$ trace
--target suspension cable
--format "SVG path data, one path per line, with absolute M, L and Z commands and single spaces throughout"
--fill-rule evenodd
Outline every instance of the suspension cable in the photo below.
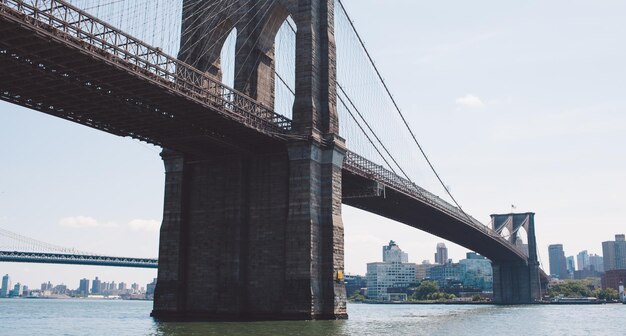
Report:
M 407 121 L 405 117 L 382 76 L 380 72 L 375 64 L 371 55 L 367 49 L 364 42 L 356 29 L 352 20 L 346 10 L 341 0 L 337 0 L 343 12 L 346 16 L 350 25 L 363 49 L 369 61 L 373 67 L 386 92 L 390 98 L 395 108 L 409 132 L 413 140 L 419 149 L 429 166 L 448 195 L 456 205 L 465 215 L 469 217 L 463 210 L 461 206 L 453 196 L 438 173 L 422 147 Z

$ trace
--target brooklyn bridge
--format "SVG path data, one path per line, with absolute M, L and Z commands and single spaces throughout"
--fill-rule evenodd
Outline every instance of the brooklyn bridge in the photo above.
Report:
M 101 11 L 107 18 L 98 18 L 90 6 L 78 8 L 81 1 L 41 0 L 0 0 L 0 99 L 121 137 L 130 137 L 161 147 L 166 176 L 164 205 L 153 316 L 162 319 L 331 319 L 347 317 L 345 288 L 342 279 L 344 268 L 344 235 L 341 208 L 342 203 L 409 225 L 480 253 L 492 261 L 494 272 L 494 302 L 505 304 L 531 303 L 540 298 L 542 277 L 537 258 L 533 213 L 493 215 L 489 226 L 479 222 L 461 208 L 431 163 L 372 59 L 340 0 L 218 0 L 214 1 L 182 0 L 178 30 L 159 32 L 161 45 L 150 44 L 123 31 L 124 21 L 136 20 L 136 14 Z M 412 177 L 417 153 L 443 186 L 450 203 L 418 185 Z M 518 232 L 522 227 L 527 234 L 528 250 L 520 248 Z M 225 45 L 233 45 L 233 61 L 230 67 L 224 56 Z M 290 64 L 277 56 L 286 49 L 294 55 Z M 142 2 L 140 6 L 157 6 L 158 2 Z

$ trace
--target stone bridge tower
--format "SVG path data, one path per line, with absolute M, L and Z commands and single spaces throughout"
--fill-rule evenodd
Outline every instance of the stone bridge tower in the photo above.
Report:
M 538 258 L 535 232 L 534 213 L 529 212 L 527 213 L 493 214 L 491 216 L 492 229 L 501 235 L 505 227 L 509 233 L 508 239 L 511 244 L 520 247 L 517 243 L 519 232 L 522 227 L 526 231 L 527 247 L 527 258 L 526 262 L 492 262 L 493 272 L 493 280 L 494 302 L 501 304 L 522 304 L 533 303 L 541 299 L 542 285 Z
M 221 77 L 220 51 L 229 32 L 236 27 L 235 89 L 270 107 L 274 104 L 274 42 L 277 31 L 290 14 L 297 26 L 296 45 L 296 80 L 292 140 L 261 146 L 237 146 L 202 145 L 202 155 L 164 150 L 162 154 L 166 172 L 164 212 L 160 236 L 158 281 L 152 315 L 159 319 L 236 320 L 259 319 L 331 319 L 347 317 L 345 288 L 342 279 L 344 263 L 343 228 L 341 213 L 341 172 L 345 150 L 344 141 L 338 135 L 338 120 L 336 108 L 336 78 L 333 0 L 267 0 L 263 1 L 229 0 L 218 1 L 184 0 L 180 59 L 217 78 Z

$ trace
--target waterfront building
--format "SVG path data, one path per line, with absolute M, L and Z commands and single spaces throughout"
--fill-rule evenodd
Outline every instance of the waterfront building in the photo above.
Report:
M 120 291 L 124 291 L 127 290 L 127 284 L 123 282 L 120 282 L 118 286 L 118 290 Z
M 153 299 L 154 295 L 155 288 L 157 283 L 157 278 L 154 278 L 152 282 L 146 285 L 146 298 L 151 299 Z
M 80 280 L 78 291 L 79 295 L 83 296 L 85 297 L 89 295 L 89 280 L 85 278 L 84 278 Z
M 435 266 L 434 264 L 431 264 L 429 260 L 423 260 L 421 264 L 417 264 L 415 274 L 416 272 L 416 281 L 420 281 L 427 277 L 427 273 L 429 269 Z
M 346 293 L 348 297 L 353 295 L 358 292 L 360 292 L 367 287 L 367 277 L 359 275 L 345 275 L 344 279 L 344 283 L 346 288 Z
M 438 243 L 436 248 L 435 259 L 435 263 L 441 265 L 448 263 L 448 252 L 447 248 L 444 243 Z
M 437 282 L 440 288 L 449 288 L 456 284 L 462 284 L 464 273 L 465 275 L 465 266 L 461 264 L 449 262 L 443 265 L 436 265 L 428 270 L 427 274 L 427 278 Z
M 464 268 L 464 273 L 461 278 L 464 287 L 478 289 L 482 291 L 493 291 L 493 273 L 491 261 L 484 257 L 474 252 L 470 252 L 466 254 L 466 259 L 459 260 L 459 262 Z
M 616 269 L 612 270 L 607 270 L 602 276 L 601 280 L 602 288 L 611 288 L 619 290 L 619 285 L 621 281 L 622 284 L 626 283 L 626 269 Z
M 602 273 L 594 270 L 593 271 L 593 267 L 582 270 L 576 270 L 574 273 L 574 279 L 579 280 L 581 280 L 589 278 L 598 278 L 602 276 Z
M 549 256 L 550 272 L 550 276 L 561 279 L 567 279 L 568 276 L 565 257 L 562 244 L 553 244 L 549 246 Z
M 7 273 L 2 279 L 2 285 L 0 289 L 0 297 L 8 297 L 10 293 L 11 289 L 11 282 L 10 277 Z
M 383 262 L 393 262 L 408 263 L 408 254 L 402 251 L 399 247 L 395 242 L 396 241 L 391 240 L 387 246 L 383 246 Z
M 587 250 L 582 250 L 584 251 L 579 252 L 577 256 L 577 266 L 576 270 L 583 270 L 590 269 L 590 260 L 589 255 Z
M 10 291 L 9 296 L 12 297 L 18 297 L 22 296 L 22 292 L 23 288 L 21 284 L 19 282 L 14 285 L 13 290 Z
M 49 280 L 47 283 L 42 283 L 41 286 L 41 290 L 42 292 L 47 291 L 52 291 L 53 287 L 53 286 Z
M 101 289 L 102 285 L 101 281 L 97 276 L 92 282 L 92 286 L 91 293 L 94 294 L 101 294 Z
M 69 292 L 67 286 L 63 284 L 61 284 L 56 286 L 52 289 L 52 291 L 53 293 L 58 294 L 68 294 Z
M 383 260 L 387 259 L 392 261 L 375 262 L 367 264 L 367 297 L 380 300 L 388 300 L 399 297 L 406 297 L 406 295 L 402 296 L 396 295 L 399 289 L 407 287 L 415 282 L 415 275 L 416 265 L 413 263 L 403 262 L 402 260 L 408 260 L 408 255 L 402 251 L 394 241 L 390 241 L 389 245 L 383 247 Z
M 590 269 L 602 273 L 605 271 L 603 257 L 595 254 L 591 254 L 590 256 L 589 254 L 589 259 Z
M 624 234 L 615 234 L 615 241 L 606 241 L 602 243 L 603 252 L 604 270 L 606 271 L 618 269 L 626 269 L 626 240 Z

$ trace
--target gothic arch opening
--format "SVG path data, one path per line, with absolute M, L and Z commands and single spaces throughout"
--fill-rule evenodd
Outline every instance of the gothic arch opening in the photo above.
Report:
M 221 81 L 225 85 L 230 87 L 234 87 L 235 69 L 235 58 L 237 38 L 237 29 L 235 26 L 230 32 L 225 39 L 220 52 Z
M 291 119 L 295 95 L 295 69 L 296 37 L 297 27 L 292 17 L 288 16 L 280 27 L 276 35 L 274 42 L 274 89 L 275 93 L 274 100 L 274 108 L 276 112 Z

